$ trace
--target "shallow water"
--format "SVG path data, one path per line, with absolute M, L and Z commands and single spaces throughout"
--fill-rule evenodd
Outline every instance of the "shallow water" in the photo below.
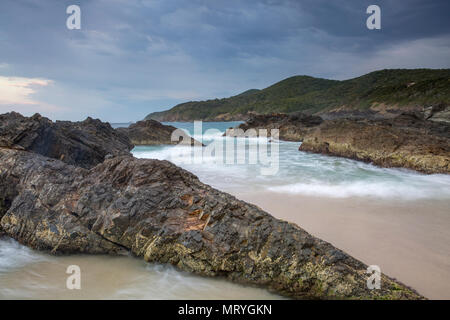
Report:
M 170 266 L 146 263 L 139 259 L 131 257 L 89 256 L 82 255 L 64 256 L 51 256 L 31 250 L 10 239 L 0 239 L 0 299 L 282 299 L 262 289 L 242 286 L 218 279 L 200 277 L 181 272 Z M 81 275 L 81 290 L 68 290 L 65 283 L 70 275 L 65 273 L 69 265 L 76 265 L 80 267 Z
M 279 151 L 278 169 L 275 175 L 262 175 L 260 169 L 268 164 L 236 164 L 224 164 L 222 160 L 206 154 L 199 163 L 190 162 L 193 150 L 184 146 L 137 146 L 132 153 L 137 157 L 169 160 L 194 173 L 204 182 L 244 200 L 253 202 L 277 217 L 294 222 L 313 234 L 333 244 L 368 264 L 378 264 L 384 272 L 412 286 L 430 298 L 450 298 L 450 204 L 450 175 L 425 175 L 407 170 L 379 168 L 371 165 L 341 158 L 298 152 L 299 143 L 277 142 L 268 143 L 264 138 L 246 138 L 246 152 L 243 158 L 248 159 L 252 148 L 277 146 Z M 261 289 L 245 287 L 220 280 L 197 277 L 180 272 L 171 267 L 151 264 L 129 257 L 80 256 L 54 257 L 32 251 L 10 240 L 0 240 L 0 298 L 19 298 L 118 299 L 122 298 L 153 299 L 273 299 L 281 298 Z M 225 142 L 231 139 L 220 137 L 226 129 L 239 123 L 203 123 L 202 132 L 207 132 L 205 136 L 195 135 L 192 123 L 170 123 L 193 134 L 196 139 L 203 138 L 203 143 L 208 144 L 213 140 Z M 67 277 L 66 268 L 72 264 L 80 265 L 82 274 L 82 290 L 67 290 L 65 286 Z M 218 129 L 215 133 L 208 129 Z

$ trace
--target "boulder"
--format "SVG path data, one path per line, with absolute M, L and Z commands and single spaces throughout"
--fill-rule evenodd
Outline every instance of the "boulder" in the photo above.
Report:
M 0 115 L 0 147 L 6 147 L 10 148 L 31 151 L 52 158 L 59 159 L 68 164 L 72 164 L 86 168 L 90 168 L 104 161 L 106 156 L 130 155 L 130 151 L 133 147 L 127 136 L 114 130 L 109 123 L 104 123 L 97 119 L 88 118 L 81 122 L 59 121 L 54 122 L 37 114 L 31 117 L 25 117 L 18 113 L 12 112 Z
M 414 290 L 382 274 L 381 289 L 369 290 L 367 286 L 367 266 L 326 242 L 316 238 L 294 224 L 279 220 L 255 206 L 239 200 L 200 182 L 196 176 L 166 161 L 139 159 L 127 156 L 111 158 L 88 170 L 34 153 L 0 147 L 0 189 L 4 202 L 0 225 L 9 236 L 30 247 L 56 254 L 82 253 L 103 254 L 117 254 L 129 252 L 150 262 L 171 264 L 182 270 L 205 276 L 220 276 L 236 282 L 261 286 L 282 294 L 296 298 L 331 299 L 422 299 Z
M 241 129 L 245 131 L 249 129 L 268 129 L 268 135 L 270 135 L 270 130 L 275 129 L 279 129 L 279 139 L 287 141 L 302 141 L 304 136 L 309 129 L 318 125 L 323 121 L 321 117 L 318 116 L 308 115 L 301 113 L 286 114 L 278 113 L 273 114 L 259 115 L 254 115 L 244 123 L 239 125 L 236 129 Z M 231 130 L 226 133 L 229 136 L 235 136 L 239 135 L 239 131 Z
M 184 144 L 188 140 L 190 145 L 194 144 L 195 140 L 185 133 L 180 130 L 179 131 L 182 135 L 182 139 L 180 136 L 179 140 L 172 141 L 172 134 L 177 128 L 170 125 L 165 125 L 155 120 L 149 119 L 132 124 L 128 127 L 124 128 L 117 128 L 116 130 L 121 133 L 128 136 L 131 141 L 134 145 L 152 145 L 173 144 L 177 144 L 182 140 Z M 200 146 L 200 142 L 197 142 Z

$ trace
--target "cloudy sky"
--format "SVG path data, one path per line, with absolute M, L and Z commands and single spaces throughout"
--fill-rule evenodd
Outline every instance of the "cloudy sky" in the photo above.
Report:
M 180 102 L 230 96 L 252 88 L 264 88 L 286 77 L 303 74 L 334 79 L 347 79 L 382 68 L 450 68 L 450 1 L 392 0 L 192 0 L 0 0 L 0 113 L 15 110 L 27 115 L 38 112 L 52 119 L 83 120 L 87 115 L 111 122 L 127 122 L 141 119 L 150 112 L 168 109 Z M 374 3 L 381 7 L 381 30 L 368 30 L 366 26 L 366 8 Z M 73 3 L 81 7 L 81 30 L 69 30 L 66 26 L 66 8 Z

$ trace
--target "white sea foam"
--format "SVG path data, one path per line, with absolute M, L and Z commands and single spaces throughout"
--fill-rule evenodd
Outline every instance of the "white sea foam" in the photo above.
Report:
M 154 158 L 162 160 L 168 160 L 196 174 L 202 181 L 222 190 L 237 194 L 247 191 L 267 191 L 272 192 L 336 198 L 361 197 L 368 197 L 393 200 L 450 199 L 450 177 L 446 175 L 425 175 L 410 170 L 400 169 L 381 168 L 365 163 L 343 158 L 327 156 L 297 151 L 300 143 L 280 141 L 276 141 L 279 145 L 279 169 L 277 175 L 265 176 L 260 174 L 260 165 L 253 165 L 248 163 L 228 165 L 216 160 L 214 156 L 204 155 L 201 163 L 187 163 L 182 160 L 186 158 L 191 158 L 193 154 L 191 148 L 187 146 L 137 147 L 133 151 L 134 156 L 142 158 Z M 219 125 L 221 130 L 210 135 L 206 134 L 204 138 L 204 142 L 214 139 L 220 139 L 224 142 L 233 138 L 221 136 L 229 124 L 223 123 L 215 124 L 209 123 L 203 125 L 209 129 Z M 267 140 L 267 138 L 236 138 L 245 139 L 247 147 L 247 160 L 249 154 L 250 146 Z
M 17 242 L 12 239 L 8 238 L 2 238 L 0 241 L 0 274 L 25 266 L 28 264 L 46 260 L 45 256 L 34 251 L 26 247 L 21 245 Z
M 214 156 L 204 156 L 201 163 L 186 163 L 182 161 L 187 157 L 192 157 L 192 149 L 188 146 L 139 147 L 132 151 L 136 157 L 145 158 L 153 158 L 172 161 L 197 175 L 202 181 L 225 191 L 262 191 L 267 190 L 272 192 L 336 198 L 359 197 L 372 197 L 390 199 L 410 200 L 431 199 L 450 199 L 450 177 L 446 175 L 426 175 L 408 170 L 398 169 L 380 168 L 369 164 L 347 159 L 300 152 L 296 143 L 280 142 L 280 169 L 278 175 L 267 177 L 260 175 L 258 165 L 242 164 L 227 165 L 222 162 L 217 162 Z M 249 139 L 248 144 L 255 142 Z
M 450 187 L 448 184 L 440 185 L 439 184 L 426 186 L 420 185 L 410 184 L 403 182 L 394 182 L 390 181 L 384 182 L 380 181 L 376 182 L 358 181 L 332 184 L 324 182 L 314 181 L 316 182 L 301 183 L 303 182 L 277 186 L 267 187 L 267 189 L 273 192 L 282 193 L 337 198 L 360 197 L 368 197 L 392 199 L 412 200 L 429 199 L 446 199 L 450 198 Z

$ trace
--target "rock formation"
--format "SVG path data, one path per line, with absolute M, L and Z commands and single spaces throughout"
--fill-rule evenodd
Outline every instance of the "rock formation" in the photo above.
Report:
M 244 123 L 239 125 L 236 129 L 241 129 L 245 131 L 249 129 L 267 129 L 270 136 L 270 129 L 279 129 L 279 139 L 287 141 L 302 141 L 305 134 L 310 128 L 319 125 L 323 121 L 321 117 L 308 115 L 300 113 L 290 114 L 286 114 L 276 113 L 278 114 L 260 115 L 254 115 Z M 226 135 L 233 136 L 238 135 L 238 131 L 230 130 Z
M 108 123 L 104 123 L 97 119 L 88 118 L 81 122 L 58 121 L 54 122 L 37 114 L 31 117 L 26 117 L 14 112 L 0 115 L 0 147 L 5 147 L 30 151 L 52 158 L 59 159 L 69 164 L 74 164 L 86 168 L 90 168 L 104 161 L 105 157 L 109 156 L 130 155 L 130 151 L 133 147 L 127 136 L 114 130 Z
M 365 265 L 329 244 L 314 237 L 294 224 L 276 219 L 260 209 L 201 183 L 196 176 L 166 161 L 139 159 L 127 156 L 111 158 L 89 170 L 71 165 L 30 152 L 0 147 L 0 192 L 2 196 L 1 227 L 9 236 L 30 247 L 56 254 L 71 253 L 115 254 L 129 252 L 150 262 L 169 263 L 183 270 L 206 276 L 220 276 L 237 282 L 262 286 L 294 298 L 419 299 L 420 295 L 398 282 L 383 275 L 381 290 L 369 290 L 366 285 L 367 275 Z
M 450 128 L 449 124 L 423 120 L 420 115 L 412 114 L 402 114 L 392 119 L 376 120 L 372 121 L 343 119 L 325 121 L 320 125 L 308 131 L 299 150 L 344 157 L 373 163 L 383 167 L 399 167 L 413 169 L 425 173 L 450 173 Z
M 236 128 L 245 130 L 254 129 L 272 129 L 276 128 L 280 130 L 280 140 L 293 141 L 302 141 L 299 150 L 344 157 L 367 162 L 383 167 L 397 167 L 413 169 L 425 173 L 450 173 L 450 124 L 445 121 L 431 121 L 427 119 L 447 110 L 443 107 L 437 107 L 427 115 L 422 112 L 410 112 L 384 118 L 373 116 L 366 117 L 366 113 L 360 112 L 354 114 L 344 113 L 336 114 L 324 120 L 320 117 L 301 114 L 286 114 L 256 115 Z M 233 136 L 240 135 L 237 130 L 229 130 L 226 135 Z
M 185 133 L 179 130 L 179 133 L 183 135 L 176 141 L 172 141 L 172 134 L 177 128 L 170 125 L 165 125 L 155 120 L 145 120 L 132 124 L 126 128 L 117 128 L 116 130 L 128 136 L 131 141 L 134 145 L 152 145 L 173 144 L 177 144 L 182 141 L 191 145 L 195 143 L 195 140 Z M 200 141 L 196 143 L 200 145 Z
M 440 122 L 444 122 L 450 124 L 450 105 L 449 105 L 442 103 L 441 104 L 437 104 L 425 107 L 423 111 L 424 117 L 424 118 L 428 120 Z

